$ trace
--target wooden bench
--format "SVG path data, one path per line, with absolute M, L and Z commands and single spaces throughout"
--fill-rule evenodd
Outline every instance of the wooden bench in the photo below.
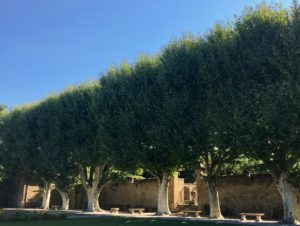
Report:
M 110 212 L 113 213 L 114 213 L 118 214 L 119 212 L 119 208 L 110 208 Z
M 262 221 L 262 216 L 264 216 L 264 213 L 240 213 L 241 217 L 241 219 L 239 220 L 243 221 L 247 221 L 247 218 L 245 217 L 250 216 L 255 216 L 256 218 L 256 222 L 258 222 Z
M 184 210 L 182 211 L 184 216 L 188 216 L 188 215 L 196 217 L 200 217 L 200 213 L 203 211 L 191 210 Z
M 134 214 L 136 212 L 140 214 L 144 213 L 142 212 L 146 210 L 143 208 L 129 208 L 130 214 Z

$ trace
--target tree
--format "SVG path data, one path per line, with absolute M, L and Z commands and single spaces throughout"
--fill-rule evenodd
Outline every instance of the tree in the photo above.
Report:
M 169 101 L 165 92 L 163 81 L 160 76 L 160 60 L 156 57 L 147 57 L 143 56 L 132 66 L 124 64 L 119 68 L 112 68 L 108 76 L 100 80 L 106 101 L 102 106 L 108 106 L 107 114 L 107 123 L 105 128 L 109 138 L 113 140 L 111 146 L 114 153 L 113 161 L 122 168 L 126 168 L 131 167 L 135 168 L 140 167 L 151 173 L 159 181 L 157 214 L 170 214 L 168 199 L 168 186 L 170 178 L 174 172 L 178 170 L 182 164 L 183 149 L 180 131 L 181 123 L 178 119 L 182 111 L 176 111 L 174 102 Z M 125 161 L 121 161 L 124 157 Z
M 65 124 L 63 124 L 61 120 L 63 112 L 61 110 L 63 109 L 60 103 L 60 99 L 63 94 L 53 95 L 48 97 L 44 100 L 40 102 L 35 111 L 36 117 L 36 130 L 35 134 L 37 142 L 39 146 L 39 153 L 34 157 L 38 162 L 36 169 L 37 173 L 45 183 L 44 188 L 43 208 L 48 210 L 50 201 L 51 190 L 56 189 L 59 191 L 62 199 L 62 210 L 68 210 L 69 206 L 69 202 L 68 191 L 71 190 L 76 181 L 79 171 L 75 161 L 73 159 L 70 150 L 68 150 L 65 137 Z
M 28 122 L 28 118 L 32 111 L 35 105 L 25 105 L 14 109 L 12 111 L 2 116 L 0 127 L 0 136 L 1 140 L 0 151 L 0 160 L 3 167 L 4 173 L 9 177 L 13 177 L 18 178 L 21 182 L 22 178 L 27 178 L 29 177 L 35 178 L 34 163 L 31 157 L 35 155 L 36 147 L 34 141 L 30 135 L 30 129 Z
M 217 24 L 212 31 L 204 38 L 195 38 L 189 35 L 184 37 L 180 40 L 175 41 L 165 48 L 162 53 L 162 63 L 164 70 L 164 76 L 167 81 L 167 86 L 172 99 L 177 99 L 177 109 L 183 109 L 183 114 L 184 122 L 181 127 L 184 132 L 185 156 L 189 157 L 191 165 L 200 165 L 205 168 L 206 173 L 205 177 L 208 184 L 210 205 L 210 218 L 223 218 L 220 208 L 217 185 L 217 178 L 223 171 L 224 166 L 233 162 L 238 158 L 239 154 L 234 147 L 234 137 L 236 130 L 233 99 L 232 96 L 233 92 L 229 69 L 233 67 L 230 62 L 232 57 L 227 49 L 232 49 L 232 40 L 234 36 L 233 30 L 229 26 L 223 27 Z
M 51 191 L 53 187 L 54 174 L 49 168 L 52 163 L 47 154 L 46 145 L 44 147 L 41 141 L 41 130 L 42 132 L 46 131 L 48 133 L 45 128 L 40 128 L 39 121 L 42 116 L 40 110 L 43 106 L 43 103 L 39 102 L 33 106 L 26 116 L 27 116 L 25 121 L 26 137 L 27 142 L 30 144 L 27 151 L 31 152 L 31 164 L 32 164 L 31 168 L 33 177 L 38 180 L 43 190 L 43 197 L 41 207 L 41 209 L 49 210 Z
M 49 209 L 51 186 L 55 174 L 46 167 L 51 161 L 46 156 L 42 146 L 41 145 L 39 133 L 40 129 L 38 122 L 40 115 L 39 109 L 42 107 L 41 103 L 37 103 L 37 104 L 20 107 L 10 112 L 4 120 L 3 129 L 4 134 L 3 137 L 4 148 L 2 154 L 3 161 L 6 166 L 5 168 L 14 176 L 20 176 L 29 177 L 42 185 L 43 189 L 43 198 L 41 206 L 42 209 Z
M 298 188 L 299 162 L 300 155 L 299 148 L 299 134 L 300 112 L 299 105 L 300 101 L 299 82 L 299 57 L 300 19 L 299 7 L 296 2 L 289 13 L 281 8 L 268 7 L 263 5 L 255 9 L 250 9 L 236 22 L 237 40 L 236 62 L 238 70 L 233 75 L 236 80 L 236 98 L 240 105 L 241 126 L 245 132 L 238 138 L 242 149 L 248 152 L 249 156 L 262 160 L 266 169 L 271 173 L 282 197 L 284 212 L 284 222 L 296 222 L 300 220 L 300 212 L 298 196 L 299 188 Z
M 109 155 L 103 147 L 98 136 L 98 129 L 97 120 L 98 114 L 95 110 L 95 96 L 99 89 L 99 85 L 94 83 L 88 83 L 75 88 L 69 88 L 60 98 L 61 103 L 60 104 L 63 113 L 60 119 L 62 124 L 64 124 L 65 133 L 66 147 L 71 153 L 73 160 L 80 169 L 80 178 L 87 195 L 88 201 L 87 211 L 101 211 L 99 204 L 99 197 L 104 185 L 102 180 L 105 173 L 111 170 L 111 165 Z

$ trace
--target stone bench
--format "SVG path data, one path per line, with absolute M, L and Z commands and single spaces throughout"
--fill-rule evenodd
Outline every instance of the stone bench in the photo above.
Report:
M 119 212 L 119 208 L 110 208 L 110 212 L 113 213 L 114 213 L 118 214 Z
M 136 212 L 140 214 L 144 213 L 142 212 L 146 210 L 143 208 L 129 208 L 130 214 L 134 214 Z
M 246 219 L 247 216 L 252 216 L 256 217 L 256 222 L 258 222 L 262 221 L 262 216 L 264 216 L 264 213 L 240 213 L 241 217 L 241 219 L 239 220 L 243 221 L 247 221 L 247 217 Z
M 200 213 L 203 211 L 191 210 L 184 210 L 182 211 L 184 216 L 188 216 L 188 215 L 196 217 L 200 217 Z

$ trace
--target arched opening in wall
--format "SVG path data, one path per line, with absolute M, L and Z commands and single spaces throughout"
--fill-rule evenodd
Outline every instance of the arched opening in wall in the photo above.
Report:
M 51 191 L 51 196 L 49 208 L 50 206 L 50 208 L 54 206 L 58 206 L 61 207 L 62 203 L 62 199 L 60 194 L 57 189 L 55 189 Z

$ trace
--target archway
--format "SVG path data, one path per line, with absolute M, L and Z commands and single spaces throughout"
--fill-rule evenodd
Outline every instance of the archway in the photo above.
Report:
M 59 209 L 62 205 L 62 199 L 60 194 L 58 190 L 57 189 L 53 189 L 51 192 L 50 205 L 49 204 L 50 209 L 54 209 L 51 207 L 59 207 Z

